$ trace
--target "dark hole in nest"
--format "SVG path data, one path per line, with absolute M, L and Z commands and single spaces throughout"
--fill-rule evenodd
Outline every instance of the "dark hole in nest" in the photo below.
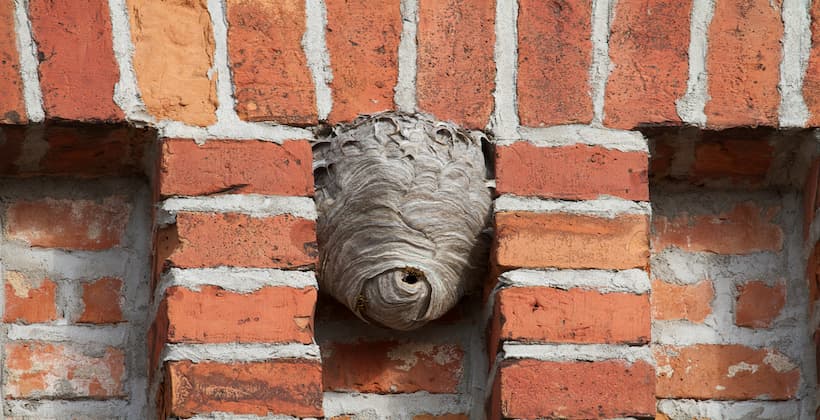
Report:
M 414 273 L 407 273 L 403 279 L 404 282 L 411 285 L 416 284 L 419 280 L 418 276 Z

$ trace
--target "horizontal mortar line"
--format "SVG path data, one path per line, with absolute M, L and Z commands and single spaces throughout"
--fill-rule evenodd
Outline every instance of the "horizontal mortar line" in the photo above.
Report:
M 283 215 L 287 214 L 310 220 L 317 220 L 317 211 L 313 199 L 308 197 L 286 196 L 273 196 L 253 194 L 225 194 L 212 196 L 194 197 L 179 197 L 169 198 L 159 203 L 159 211 L 157 215 L 158 223 L 163 224 L 173 223 L 178 212 L 197 212 L 240 213 L 256 217 L 265 217 Z
M 513 342 L 505 342 L 502 348 L 504 360 L 515 359 L 532 359 L 544 361 L 561 362 L 623 360 L 632 363 L 639 361 L 643 361 L 653 365 L 655 364 L 650 346 L 635 346 L 604 344 L 528 344 Z
M 155 124 L 161 138 L 188 138 L 198 140 L 257 140 L 281 143 L 287 140 L 314 140 L 315 136 L 311 131 L 303 128 L 261 122 L 231 121 L 219 121 L 215 124 L 207 127 L 190 126 L 180 122 L 164 120 Z
M 617 271 L 594 269 L 545 269 L 541 270 L 529 269 L 518 269 L 500 274 L 499 280 L 504 286 L 513 287 L 547 287 L 563 289 L 578 288 L 595 290 L 604 293 L 614 293 L 618 292 L 642 294 L 649 292 L 651 288 L 648 272 L 638 269 L 632 269 Z
M 802 331 L 796 326 L 792 328 L 781 327 L 774 330 L 752 330 L 735 326 L 725 326 L 713 327 L 703 324 L 690 324 L 685 321 L 667 321 L 653 320 L 651 333 L 653 344 L 675 346 L 687 346 L 703 344 L 708 345 L 741 345 L 756 348 L 768 348 L 782 339 L 786 331 L 792 330 L 796 335 Z
M 203 286 L 216 286 L 226 290 L 242 293 L 250 293 L 265 287 L 312 288 L 319 288 L 314 271 L 299 271 L 274 269 L 218 267 L 216 268 L 172 268 L 162 275 L 162 283 L 157 289 L 158 295 L 162 296 L 168 287 L 181 286 L 193 290 L 198 290 Z
M 581 144 L 592 146 L 596 146 L 628 152 L 643 152 L 648 153 L 648 142 L 640 132 L 595 127 L 584 125 L 564 125 L 540 128 L 518 127 L 519 139 L 497 139 L 496 146 L 508 146 L 518 142 L 527 142 L 538 147 L 552 147 L 571 146 Z
M 212 412 L 205 415 L 200 414 L 185 418 L 189 420 L 316 420 L 316 418 L 310 417 L 297 417 L 285 415 L 270 415 L 266 416 L 246 415 L 236 414 L 225 412 Z
M 770 408 L 784 416 L 779 418 L 797 418 L 800 404 L 799 400 L 773 401 L 765 401 L 761 400 L 747 401 L 703 400 L 681 399 L 670 399 L 659 399 L 657 402 L 659 409 L 667 411 L 678 411 L 678 409 L 696 417 L 712 413 L 721 415 L 740 414 L 737 418 L 741 418 L 743 414 L 760 415 L 764 413 L 756 412 L 743 413 L 744 410 L 756 410 Z
M 191 361 L 195 363 L 206 361 L 219 362 L 244 362 L 267 361 L 282 359 L 301 359 L 313 361 L 320 360 L 319 346 L 315 344 L 306 344 L 292 343 L 280 344 L 258 343 L 224 343 L 190 344 L 168 344 L 164 347 L 162 361 Z
M 7 324 L 7 339 L 15 341 L 36 341 L 59 342 L 68 342 L 80 344 L 100 344 L 120 347 L 125 344 L 133 326 L 125 323 L 114 325 L 29 325 Z
M 607 218 L 614 218 L 619 215 L 626 214 L 651 215 L 651 205 L 647 202 L 637 202 L 615 197 L 603 196 L 597 199 L 578 201 L 547 199 L 532 197 L 522 197 L 510 194 L 506 194 L 497 198 L 493 203 L 495 213 L 513 211 L 521 211 L 541 213 L 572 213 Z
M 407 394 L 386 394 L 330 392 L 324 392 L 323 409 L 325 417 L 339 416 L 362 413 L 366 410 L 372 410 L 379 414 L 395 414 L 395 407 L 400 406 L 409 410 L 403 414 L 412 415 L 442 415 L 468 412 L 471 408 L 464 396 L 456 394 L 433 394 L 423 391 Z
M 117 399 L 97 400 L 93 399 L 75 400 L 22 399 L 8 399 L 4 401 L 8 413 L 12 416 L 38 416 L 38 418 L 49 416 L 65 416 L 66 414 L 85 415 L 106 415 L 115 416 L 123 413 L 128 405 L 128 401 L 123 399 Z

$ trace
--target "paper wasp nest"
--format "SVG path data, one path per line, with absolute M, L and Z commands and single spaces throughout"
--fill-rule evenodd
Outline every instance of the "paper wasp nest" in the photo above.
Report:
M 384 113 L 360 118 L 351 124 L 336 127 L 330 135 L 316 144 L 314 150 L 320 262 L 318 273 L 321 289 L 335 297 L 367 322 L 400 330 L 411 330 L 441 316 L 456 304 L 470 285 L 478 280 L 486 261 L 486 228 L 490 213 L 491 193 L 486 184 L 487 175 L 481 140 L 451 124 L 399 113 Z

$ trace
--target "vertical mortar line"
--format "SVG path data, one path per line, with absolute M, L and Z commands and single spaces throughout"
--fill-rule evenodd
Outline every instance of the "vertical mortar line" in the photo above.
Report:
M 235 110 L 235 104 L 231 70 L 229 64 L 229 58 L 227 45 L 228 41 L 228 25 L 226 15 L 226 6 L 223 0 L 208 0 L 207 5 L 210 17 L 214 39 L 214 59 L 212 67 L 209 73 L 210 77 L 216 77 L 216 89 L 218 104 L 216 112 L 217 124 L 222 124 L 238 122 L 239 118 Z
M 688 52 L 689 62 L 687 86 L 686 93 L 676 103 L 677 113 L 683 122 L 701 127 L 706 125 L 705 105 L 709 98 L 708 93 L 708 78 L 706 66 L 708 47 L 708 31 L 714 12 L 715 0 L 694 0 L 690 17 L 690 42 Z
M 784 25 L 784 34 L 782 42 L 782 53 L 780 67 L 780 80 L 778 86 L 781 96 L 779 111 L 779 123 L 781 127 L 803 127 L 810 116 L 803 97 L 803 82 L 809 59 L 811 44 L 811 35 L 809 10 L 810 6 L 810 0 L 784 0 L 781 10 L 782 21 Z
M 616 0 L 593 0 L 591 21 L 592 25 L 591 30 L 592 56 L 589 79 L 593 108 L 592 126 L 602 126 L 604 118 L 604 105 L 606 85 L 611 69 L 608 44 L 610 35 L 610 25 Z
M 332 108 L 332 97 L 329 85 L 333 78 L 331 69 L 330 58 L 325 39 L 325 32 L 327 21 L 327 11 L 323 0 L 306 0 L 305 6 L 306 14 L 306 30 L 302 38 L 302 45 L 315 87 L 316 105 L 319 120 L 326 120 Z
M 494 109 L 489 123 L 488 130 L 492 131 L 497 140 L 516 140 L 520 138 L 519 129 L 519 119 L 517 109 L 517 95 L 516 86 L 518 63 L 518 39 L 517 22 L 519 10 L 518 0 L 496 0 L 495 38 L 494 57 L 496 68 L 494 98 Z
M 45 118 L 42 95 L 39 79 L 39 64 L 37 48 L 33 38 L 28 11 L 29 0 L 14 0 L 15 8 L 15 22 L 20 63 L 20 70 L 23 86 L 24 101 L 29 120 L 32 122 L 42 122 Z
M 417 34 L 419 14 L 418 7 L 418 0 L 401 0 L 402 33 L 398 51 L 398 80 L 395 89 L 394 101 L 398 110 L 409 113 L 415 113 L 417 108 L 416 86 L 417 72 Z
M 149 122 L 153 119 L 147 114 L 144 104 L 141 99 L 138 85 L 132 63 L 132 58 L 134 47 L 131 41 L 130 23 L 128 13 L 128 9 L 125 0 L 108 0 L 112 29 L 112 42 L 115 58 L 119 71 L 119 80 L 115 86 L 113 100 L 123 111 L 127 119 L 133 121 Z

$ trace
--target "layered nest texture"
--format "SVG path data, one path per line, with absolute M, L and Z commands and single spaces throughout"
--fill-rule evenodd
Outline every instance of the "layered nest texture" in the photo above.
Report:
M 321 290 L 337 298 L 366 322 L 400 330 L 412 330 L 441 316 L 454 306 L 479 277 L 486 263 L 487 234 L 486 229 L 490 214 L 491 192 L 487 185 L 487 173 L 480 135 L 473 135 L 449 123 L 438 122 L 422 115 L 410 115 L 391 112 L 362 117 L 351 124 L 338 126 L 314 146 L 314 168 L 320 253 L 319 279 Z

